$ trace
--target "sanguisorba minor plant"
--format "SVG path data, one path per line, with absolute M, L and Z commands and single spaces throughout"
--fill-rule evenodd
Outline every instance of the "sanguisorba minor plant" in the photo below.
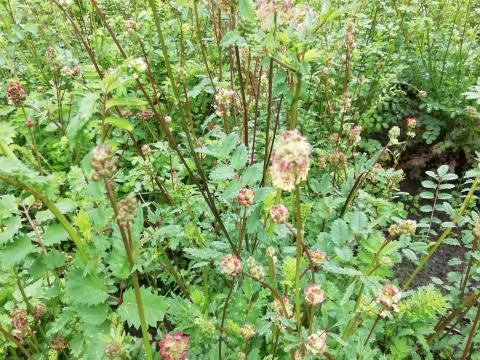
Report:
M 469 162 L 474 169 L 453 174 L 446 164 L 426 173 L 417 212 L 400 188 L 404 176 L 402 156 L 416 140 L 440 136 L 439 120 L 450 110 L 463 119 L 463 111 L 448 108 L 446 84 L 457 102 L 465 92 L 467 100 L 475 99 L 475 50 L 471 13 L 477 6 L 471 0 L 453 5 L 445 1 L 420 2 L 350 1 L 194 0 L 190 1 L 6 0 L 0 6 L 0 73 L 2 77 L 0 122 L 0 358 L 11 359 L 258 359 L 475 359 L 480 350 L 479 260 L 480 218 L 476 207 L 480 172 L 477 160 Z M 426 285 L 417 280 L 444 246 L 461 250 L 447 262 L 453 269 L 444 280 L 436 278 Z M 473 160 L 474 131 L 467 140 L 454 143 Z M 476 132 L 477 109 L 469 103 L 469 127 Z M 448 39 L 446 50 L 431 39 Z M 436 21 L 450 25 L 449 30 L 435 25 Z M 420 20 L 413 15 L 417 8 L 423 12 Z M 430 107 L 436 110 L 427 117 L 423 111 Z

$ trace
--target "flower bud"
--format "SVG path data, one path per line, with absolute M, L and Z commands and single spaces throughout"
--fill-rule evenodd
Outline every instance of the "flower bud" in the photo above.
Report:
M 26 119 L 24 123 L 25 126 L 29 128 L 32 128 L 35 124 L 34 120 L 29 118 L 30 119 Z

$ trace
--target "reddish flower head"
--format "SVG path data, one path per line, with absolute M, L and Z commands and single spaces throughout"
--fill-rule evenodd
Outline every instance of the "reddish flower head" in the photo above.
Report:
M 242 268 L 242 264 L 240 260 L 235 256 L 233 254 L 229 254 L 222 259 L 221 266 L 221 272 L 229 275 L 233 277 L 234 276 L 241 272 Z
M 255 192 L 252 190 L 247 188 L 243 188 L 239 190 L 237 197 L 239 204 L 243 206 L 248 207 L 253 204 L 254 196 L 255 198 Z
M 308 303 L 312 305 L 319 305 L 323 302 L 325 298 L 325 294 L 322 290 L 320 286 L 315 284 L 311 284 L 306 288 L 304 290 L 305 298 Z
M 286 131 L 277 143 L 272 159 L 271 172 L 273 185 L 285 191 L 291 191 L 302 181 L 306 180 L 309 171 L 310 163 L 309 157 L 312 149 L 306 140 L 297 130 L 294 131 Z
M 160 357 L 164 360 L 186 360 L 188 353 L 188 348 L 189 338 L 181 332 L 177 332 L 172 334 L 164 334 L 163 338 L 159 341 L 158 345 L 160 354 Z
M 285 206 L 281 204 L 276 204 L 278 205 L 273 205 L 269 213 L 271 220 L 275 223 L 284 224 L 288 220 L 289 214 L 288 210 Z
M 10 102 L 16 106 L 18 106 L 22 104 L 25 98 L 25 91 L 22 84 L 21 83 L 17 81 L 13 81 L 8 84 L 7 91 L 7 96 L 10 101 Z
M 317 249 L 314 249 L 310 251 L 310 256 L 312 263 L 316 266 L 320 266 L 324 264 L 325 263 L 327 259 L 327 255 L 323 252 Z

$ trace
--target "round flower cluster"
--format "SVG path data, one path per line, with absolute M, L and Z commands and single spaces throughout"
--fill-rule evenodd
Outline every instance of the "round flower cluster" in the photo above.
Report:
M 110 146 L 106 145 L 100 145 L 93 149 L 92 154 L 92 158 L 91 165 L 95 171 L 94 175 L 92 177 L 93 180 L 96 181 L 101 179 L 112 175 L 116 170 L 116 162 L 115 155 L 113 150 Z
M 273 308 L 277 316 L 278 317 L 282 316 L 286 316 L 287 318 L 291 318 L 293 314 L 293 306 L 290 302 L 289 298 L 285 295 L 281 297 L 281 302 L 279 299 L 275 298 L 273 302 Z M 284 306 L 286 311 L 286 315 L 284 312 L 282 305 L 282 302 Z
M 16 106 L 20 106 L 23 102 L 25 98 L 25 91 L 23 86 L 20 82 L 16 81 L 13 81 L 8 84 L 7 91 L 7 96 L 9 100 L 12 104 Z
M 181 332 L 177 332 L 172 334 L 165 334 L 158 344 L 160 356 L 164 360 L 187 360 L 188 350 L 189 338 Z
M 414 138 L 416 134 L 415 135 L 415 130 L 417 122 L 415 118 L 414 117 L 410 117 L 406 119 L 407 132 L 406 135 L 411 138 Z
M 105 348 L 105 353 L 110 359 L 120 358 L 124 357 L 125 353 L 125 350 L 120 342 L 116 341 L 112 341 L 107 344 Z
M 322 290 L 320 286 L 321 285 L 312 284 L 310 285 L 304 289 L 305 299 L 307 303 L 314 306 L 319 305 L 325 300 L 325 294 Z
M 255 265 L 251 267 L 250 271 L 252 278 L 256 279 L 257 280 L 262 280 L 265 275 L 265 272 L 263 266 L 259 265 Z
M 253 326 L 249 324 L 244 324 L 240 329 L 239 331 L 241 336 L 246 340 L 248 340 L 255 336 L 255 330 Z
M 240 189 L 237 195 L 237 197 L 239 204 L 245 207 L 248 207 L 253 204 L 255 193 L 253 190 L 247 188 L 243 188 L 241 189 Z
M 319 169 L 321 170 L 325 169 L 326 165 L 326 160 L 325 156 L 321 155 L 320 155 L 317 160 Z
M 417 224 L 415 220 L 404 220 L 397 224 L 392 224 L 389 228 L 389 235 L 393 237 L 401 235 L 414 235 L 416 230 Z
M 355 48 L 356 44 L 355 43 L 354 30 L 354 26 L 352 22 L 349 22 L 346 27 L 346 30 L 344 34 L 344 37 L 346 45 L 351 49 Z
M 314 355 L 319 355 L 325 352 L 327 347 L 327 336 L 328 334 L 326 330 L 319 330 L 319 331 L 311 335 L 307 338 L 306 345 L 307 351 L 308 351 Z
M 387 317 L 391 311 L 398 312 L 399 310 L 399 304 L 401 297 L 401 292 L 398 288 L 391 284 L 386 284 L 380 291 L 375 302 L 383 307 L 378 315 L 383 318 Z
M 33 309 L 32 314 L 36 319 L 41 319 L 46 312 L 47 312 L 47 308 L 45 304 L 41 303 L 39 303 L 35 305 Z
M 292 191 L 301 181 L 306 180 L 309 171 L 311 148 L 309 144 L 306 140 L 297 130 L 293 131 L 286 131 L 280 139 L 273 154 L 272 161 L 271 172 L 273 185 L 285 191 Z
M 130 195 L 119 202 L 118 207 L 118 212 L 117 219 L 120 225 L 126 227 L 134 221 L 136 208 L 137 208 L 137 201 L 135 197 Z
M 270 257 L 274 257 L 276 252 L 275 253 L 275 249 L 271 246 L 270 246 L 266 248 L 266 255 Z
M 400 128 L 397 126 L 395 126 L 391 128 L 388 133 L 389 137 L 389 141 L 391 145 L 397 145 L 399 142 L 398 138 L 400 135 Z
M 282 204 L 278 204 L 272 206 L 269 212 L 270 218 L 274 223 L 282 224 L 286 223 L 289 217 L 289 213 L 287 208 Z
M 330 153 L 329 158 L 330 163 L 335 167 L 342 167 L 346 165 L 347 161 L 346 155 L 342 152 L 338 150 L 335 150 Z
M 124 30 L 127 35 L 129 35 L 136 31 L 137 27 L 137 25 L 136 21 L 132 20 L 133 19 L 129 19 L 124 22 Z
M 21 340 L 30 333 L 30 329 L 26 311 L 17 306 L 16 305 L 11 314 L 11 325 L 13 329 L 13 333 L 15 337 Z
M 51 348 L 55 351 L 57 352 L 61 352 L 62 350 L 66 349 L 68 345 L 66 341 L 63 337 L 59 336 L 57 336 L 53 338 L 50 344 Z
M 215 96 L 213 106 L 216 113 L 219 117 L 228 116 L 229 112 L 229 108 L 232 103 L 239 107 L 240 107 L 240 101 L 237 92 L 231 89 L 220 89 Z
M 134 78 L 138 78 L 138 77 L 137 73 L 141 73 L 145 72 L 147 68 L 147 64 L 145 62 L 143 58 L 134 58 L 136 59 L 132 59 L 129 63 L 128 66 L 135 74 L 134 73 Z
M 24 121 L 24 125 L 28 128 L 32 128 L 35 124 L 35 121 L 33 119 L 29 118 Z
M 235 256 L 236 255 L 230 254 L 224 257 L 221 262 L 221 272 L 230 276 L 235 276 L 242 271 L 242 264 L 240 260 Z
M 363 127 L 358 125 L 353 127 L 352 127 L 349 132 L 348 138 L 350 142 L 352 142 L 356 144 L 360 142 L 361 138 L 360 133 L 361 135 L 362 128 Z
M 326 262 L 327 258 L 327 254 L 317 249 L 314 249 L 310 251 L 310 258 L 313 264 L 313 265 L 318 267 L 322 265 Z
M 52 46 L 48 46 L 46 50 L 46 57 L 49 62 L 54 62 L 56 60 L 57 54 L 56 50 Z
M 154 115 L 154 112 L 152 110 L 148 109 L 144 110 L 143 110 L 137 114 L 137 118 L 144 121 L 147 120 L 151 119 Z

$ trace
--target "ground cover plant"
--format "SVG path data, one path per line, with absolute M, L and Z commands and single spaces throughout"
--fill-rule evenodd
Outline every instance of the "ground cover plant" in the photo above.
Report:
M 1 0 L 0 11 L 0 359 L 265 359 L 480 359 L 480 275 L 478 191 L 480 179 L 480 115 L 480 2 L 469 0 L 334 1 L 252 0 Z

